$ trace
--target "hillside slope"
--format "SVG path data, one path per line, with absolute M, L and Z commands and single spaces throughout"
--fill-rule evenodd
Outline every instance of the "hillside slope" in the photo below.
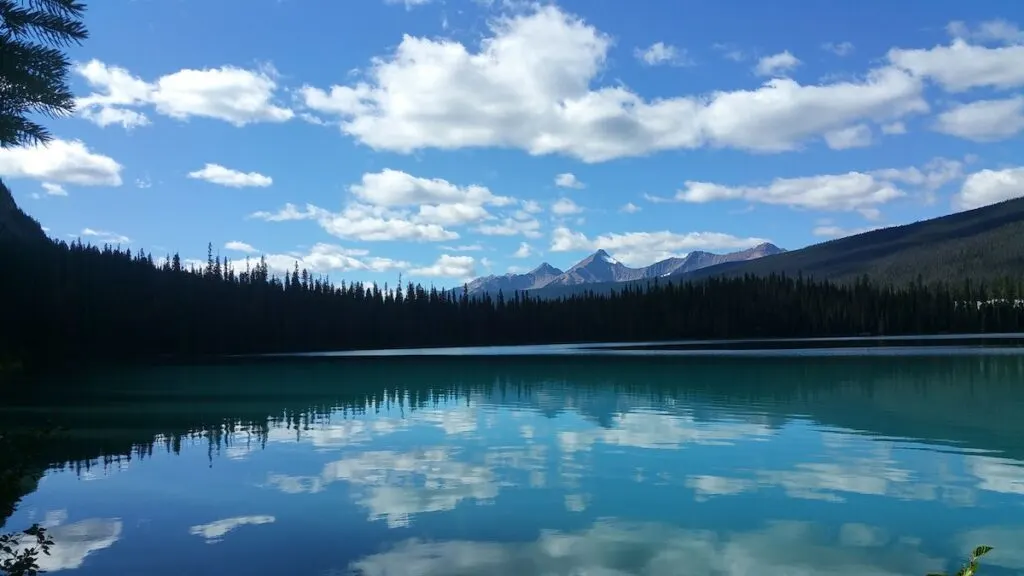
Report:
M 877 281 L 902 284 L 915 280 L 919 275 L 926 282 L 938 281 L 985 280 L 1008 276 L 1024 276 L 1024 197 L 968 211 L 906 225 L 876 230 L 754 260 L 713 266 L 677 276 L 671 279 L 697 279 L 720 275 L 732 276 L 745 274 L 762 275 L 773 273 L 798 274 L 841 281 L 850 280 L 865 274 Z
M 4 183 L 0 180 L 0 241 L 22 241 L 45 240 L 47 236 L 38 222 L 23 212 L 17 205 L 10 191 Z

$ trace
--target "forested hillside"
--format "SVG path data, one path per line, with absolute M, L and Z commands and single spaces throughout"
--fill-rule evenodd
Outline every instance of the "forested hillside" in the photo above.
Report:
M 271 275 L 265 262 L 233 264 L 209 254 L 207 265 L 199 270 L 185 269 L 175 254 L 158 265 L 152 254 L 9 234 L 0 240 L 0 302 L 4 302 L 4 318 L 0 325 L 0 360 L 50 367 L 75 362 L 182 356 L 371 348 L 713 338 L 825 336 L 954 332 L 1016 331 L 1024 328 L 1024 309 L 1011 301 L 1024 295 L 1022 276 L 1005 277 L 986 284 L 965 281 L 929 286 L 921 284 L 893 287 L 870 283 L 866 277 L 845 285 L 782 275 L 754 276 L 657 283 L 602 295 L 588 292 L 561 299 L 543 299 L 518 293 L 477 297 L 412 284 L 399 288 L 332 281 L 298 268 L 281 278 Z M 987 301 L 992 298 L 1008 299 L 1012 302 L 965 306 L 956 302 Z
M 990 281 L 1007 276 L 1024 277 L 1024 198 L 1022 198 L 925 221 L 867 232 L 748 262 L 729 263 L 698 270 L 683 276 L 691 280 L 717 275 L 739 276 L 745 274 L 763 275 L 771 273 L 802 274 L 839 281 L 848 281 L 867 274 L 874 282 L 904 284 L 920 278 L 925 282 L 971 279 L 975 281 Z

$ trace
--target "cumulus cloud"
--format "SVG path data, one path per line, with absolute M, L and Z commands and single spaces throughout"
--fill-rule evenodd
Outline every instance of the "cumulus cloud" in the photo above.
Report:
M 217 119 L 239 126 L 260 122 L 281 122 L 289 120 L 295 115 L 293 111 L 275 104 L 274 99 L 277 88 L 276 72 L 268 67 L 258 70 L 249 70 L 231 66 L 201 69 L 184 69 L 158 78 L 150 82 L 133 75 L 126 69 L 93 59 L 88 62 L 75 64 L 74 71 L 83 78 L 95 92 L 76 100 L 79 115 L 101 126 L 119 124 L 126 128 L 142 126 L 150 122 L 147 116 L 136 109 L 150 105 L 160 114 L 180 120 L 198 117 Z
M 827 146 L 834 150 L 840 150 L 870 146 L 872 142 L 872 132 L 870 127 L 865 124 L 859 124 L 834 131 L 827 132 L 824 136 Z
M 581 213 L 584 209 L 575 203 L 575 202 L 568 198 L 558 198 L 552 205 L 551 212 L 558 216 L 564 216 Z
M 120 186 L 122 182 L 121 173 L 123 166 L 108 156 L 92 152 L 81 140 L 66 140 L 55 138 L 48 143 L 9 148 L 0 148 L 0 176 L 15 178 L 29 178 L 48 182 L 92 186 Z
M 576 176 L 572 173 L 563 173 L 556 176 L 555 181 L 556 186 L 568 188 L 574 188 L 579 189 L 584 188 L 584 184 L 578 180 Z
M 382 172 L 364 174 L 360 183 L 350 186 L 349 190 L 359 199 L 373 205 L 393 207 L 397 206 L 431 204 L 458 204 L 508 206 L 516 201 L 512 198 L 494 195 L 488 188 L 476 185 L 461 187 L 439 178 L 432 179 L 417 177 L 401 171 L 385 168 Z
M 959 193 L 954 197 L 953 202 L 955 208 L 963 210 L 976 208 L 1023 196 L 1024 194 L 1024 166 L 999 170 L 986 169 L 971 174 L 966 177 Z
M 208 162 L 203 168 L 188 173 L 189 178 L 202 180 L 223 186 L 236 188 L 249 187 L 269 187 L 273 182 L 272 178 L 256 172 L 243 172 Z
M 527 258 L 533 255 L 534 253 L 532 246 L 526 242 L 521 242 L 518 248 L 513 255 L 513 257 L 518 258 Z
M 631 202 L 628 202 L 620 208 L 620 212 L 627 213 L 635 213 L 641 210 L 641 208 Z
M 952 37 L 975 41 L 983 43 L 990 42 L 1009 44 L 1017 44 L 1024 43 L 1024 34 L 1016 24 L 1003 19 L 996 19 L 982 22 L 973 27 L 962 21 L 952 21 L 947 26 L 947 31 Z
M 787 50 L 782 52 L 760 58 L 754 69 L 755 74 L 763 76 L 770 76 L 783 75 L 799 66 L 803 63 Z
M 511 236 L 522 235 L 528 238 L 537 238 L 541 236 L 540 229 L 540 222 L 536 219 L 524 213 L 505 218 L 496 223 L 490 224 L 484 224 L 477 227 L 476 231 L 484 235 L 491 236 Z
M 412 220 L 408 211 L 398 211 L 380 207 L 356 203 L 352 203 L 336 213 L 308 203 L 302 211 L 293 204 L 288 203 L 276 212 L 260 211 L 253 213 L 249 217 L 272 222 L 307 220 L 314 220 L 327 232 L 340 238 L 368 241 L 388 241 L 401 240 L 421 242 L 434 242 L 458 239 L 459 234 L 438 224 Z
M 40 556 L 37 561 L 41 571 L 53 572 L 80 568 L 88 556 L 114 545 L 120 538 L 124 526 L 119 518 L 91 518 L 72 523 L 66 524 L 68 514 L 66 510 L 48 511 L 42 524 L 47 530 L 47 534 L 53 541 L 49 554 Z M 23 539 L 15 548 L 16 553 L 31 546 L 31 539 Z
M 964 104 L 958 104 L 939 114 L 933 128 L 939 132 L 979 142 L 997 141 L 1012 137 L 1024 130 L 1024 97 L 1017 96 L 1005 99 L 980 100 Z
M 945 560 L 928 556 L 907 542 L 864 537 L 882 532 L 868 525 L 851 537 L 849 529 L 833 538 L 825 537 L 829 531 L 814 523 L 790 521 L 770 521 L 757 530 L 724 534 L 706 530 L 691 530 L 654 522 L 633 522 L 605 519 L 576 532 L 544 530 L 535 541 L 507 543 L 476 541 L 429 541 L 410 539 L 356 561 L 348 569 L 369 576 L 403 573 L 412 565 L 420 576 L 485 574 L 500 576 L 526 574 L 642 574 L 650 576 L 688 576 L 705 575 L 728 576 L 753 573 L 769 576 L 801 574 L 831 574 L 837 576 L 853 576 L 867 573 L 886 576 L 935 572 L 944 568 Z
M 680 234 L 667 231 L 616 233 L 607 234 L 591 239 L 582 233 L 565 227 L 558 227 L 553 231 L 550 250 L 554 252 L 606 250 L 623 263 L 629 265 L 648 265 L 653 262 L 676 256 L 683 256 L 693 249 L 718 250 L 746 249 L 768 241 L 762 238 L 741 238 L 727 234 L 712 232 L 695 232 Z
M 225 249 L 250 254 L 257 252 L 258 250 L 251 245 L 244 242 L 238 241 L 228 241 L 224 247 Z
M 737 200 L 825 211 L 857 211 L 867 214 L 877 214 L 877 207 L 908 194 L 899 186 L 906 185 L 932 191 L 963 176 L 962 162 L 937 157 L 922 168 L 881 169 L 869 172 L 858 172 L 790 178 L 777 178 L 764 185 L 731 186 L 702 181 L 687 181 L 675 196 L 675 200 L 693 203 L 702 203 L 725 200 Z
M 791 150 L 830 131 L 869 121 L 890 123 L 910 114 L 928 111 L 919 78 L 892 66 L 869 71 L 862 79 L 806 86 L 787 78 L 773 78 L 755 89 L 679 96 L 648 100 L 621 84 L 592 88 L 605 65 L 612 39 L 580 18 L 548 5 L 491 20 L 490 33 L 476 49 L 452 40 L 404 36 L 394 52 L 374 59 L 359 81 L 326 89 L 305 86 L 299 91 L 303 104 L 313 111 L 340 116 L 342 130 L 372 148 L 406 153 L 425 148 L 450 149 L 499 146 L 522 149 L 533 155 L 564 154 L 591 163 L 667 150 L 712 146 L 771 152 Z
M 317 243 L 307 252 L 296 252 L 281 254 L 268 254 L 264 256 L 268 267 L 275 272 L 291 272 L 296 264 L 300 267 L 316 273 L 363 271 L 380 273 L 407 269 L 411 266 L 409 262 L 380 257 L 371 257 L 368 250 L 346 248 L 331 244 Z
M 917 76 L 931 79 L 949 92 L 962 92 L 974 88 L 986 87 L 998 89 L 1016 88 L 1024 85 L 1024 67 L 1019 65 L 1024 58 L 1024 46 L 1017 45 L 992 48 L 971 44 L 959 38 L 954 40 L 947 46 L 938 46 L 928 49 L 891 49 L 888 53 L 888 59 L 892 64 Z
M 447 254 L 442 254 L 432 265 L 410 270 L 410 274 L 421 276 L 454 278 L 457 279 L 468 279 L 476 276 L 475 259 L 470 256 L 454 256 Z
M 421 178 L 398 170 L 386 169 L 380 172 L 363 174 L 359 183 L 349 186 L 348 190 L 354 200 L 346 204 L 340 212 L 334 213 L 309 203 L 303 211 L 289 202 L 276 213 L 260 211 L 249 216 L 268 221 L 314 220 L 328 232 L 338 237 L 370 241 L 400 240 L 436 242 L 457 239 L 461 235 L 448 228 L 499 220 L 486 207 L 511 207 L 520 201 L 511 197 L 495 195 L 486 187 L 478 185 L 460 186 L 439 178 Z M 531 230 L 529 222 L 536 220 L 524 210 L 514 210 L 511 216 L 506 216 L 507 227 L 515 226 L 520 229 L 513 233 L 526 233 Z M 502 224 L 488 225 L 497 230 Z
M 68 194 L 65 188 L 59 184 L 48 182 L 43 182 L 42 187 L 47 195 L 54 196 L 67 196 Z
M 649 66 L 666 65 L 681 66 L 692 65 L 693 61 L 688 56 L 686 50 L 680 49 L 674 46 L 659 41 L 646 48 L 636 48 L 634 51 L 634 56 L 643 63 Z

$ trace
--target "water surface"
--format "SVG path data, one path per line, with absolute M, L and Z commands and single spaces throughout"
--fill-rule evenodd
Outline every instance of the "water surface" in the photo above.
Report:
M 1024 564 L 1024 356 L 974 349 L 971 354 L 803 355 L 640 357 L 610 355 L 352 358 L 108 370 L 65 382 L 0 409 L 5 425 L 18 429 L 50 419 L 69 431 L 35 455 L 45 473 L 7 522 L 8 529 L 43 521 L 58 542 L 44 569 L 77 575 L 267 574 L 464 575 L 596 574 L 705 575 L 917 574 L 955 569 L 953 563 L 978 543 L 995 546 L 982 574 L 1019 574 Z

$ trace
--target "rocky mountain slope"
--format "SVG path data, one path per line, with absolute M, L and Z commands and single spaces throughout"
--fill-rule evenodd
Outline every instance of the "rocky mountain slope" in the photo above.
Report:
M 746 250 L 724 254 L 716 254 L 697 250 L 681 258 L 668 258 L 645 267 L 631 268 L 616 260 L 604 250 L 599 250 L 579 262 L 564 272 L 546 263 L 525 274 L 492 275 L 476 279 L 468 284 L 469 294 L 496 293 L 500 290 L 506 294 L 514 291 L 564 288 L 609 283 L 617 283 L 657 278 L 692 271 L 722 263 L 743 261 L 781 253 L 786 251 L 769 243 L 765 243 Z

